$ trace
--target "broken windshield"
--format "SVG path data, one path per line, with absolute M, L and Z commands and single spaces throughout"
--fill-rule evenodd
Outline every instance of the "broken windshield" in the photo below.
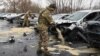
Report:
M 88 12 L 77 12 L 75 13 L 74 13 L 71 15 L 65 18 L 65 19 L 73 21 L 77 21 L 84 17 L 84 16 L 88 14 Z

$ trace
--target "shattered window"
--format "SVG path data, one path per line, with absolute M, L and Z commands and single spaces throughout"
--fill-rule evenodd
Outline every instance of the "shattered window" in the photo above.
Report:
M 96 21 L 100 21 L 100 11 L 97 19 L 96 17 Z
M 98 14 L 99 13 L 96 12 L 89 14 L 86 18 L 85 17 L 86 21 L 92 20 L 96 18 L 98 15 Z

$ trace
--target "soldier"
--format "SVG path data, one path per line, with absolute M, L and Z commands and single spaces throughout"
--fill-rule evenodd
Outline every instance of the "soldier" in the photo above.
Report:
M 54 25 L 54 22 L 51 15 L 50 15 L 53 11 L 54 13 L 55 8 L 56 10 L 56 5 L 54 4 L 52 4 L 48 6 L 45 10 L 40 13 L 38 21 L 38 25 L 39 35 L 40 37 L 38 49 L 37 53 L 40 54 L 38 53 L 42 51 L 41 48 L 42 47 L 43 47 L 43 51 L 45 55 L 45 56 L 49 56 L 48 47 L 47 49 L 48 45 L 49 38 L 48 35 L 48 28 L 50 25 Z
M 23 27 L 26 26 L 28 27 L 29 25 L 29 19 L 27 18 L 31 17 L 31 12 L 29 10 L 24 16 Z

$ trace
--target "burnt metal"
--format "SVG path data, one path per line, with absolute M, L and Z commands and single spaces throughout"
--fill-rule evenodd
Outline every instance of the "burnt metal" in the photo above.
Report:
M 100 48 L 99 44 L 100 46 L 100 37 L 99 39 L 100 35 L 100 22 L 98 21 L 87 21 L 86 24 L 88 26 L 84 27 L 86 25 L 82 25 L 82 28 L 81 28 L 77 26 L 72 30 L 71 31 L 68 27 L 72 24 L 70 23 L 71 24 L 67 23 L 69 24 L 65 23 L 67 24 L 62 24 L 55 26 L 61 30 L 63 35 L 65 39 L 65 41 L 70 42 L 82 42 L 90 44 L 92 48 L 93 47 Z M 55 28 L 53 27 L 49 27 L 49 32 L 51 32 L 51 34 L 56 35 L 57 35 L 57 32 Z

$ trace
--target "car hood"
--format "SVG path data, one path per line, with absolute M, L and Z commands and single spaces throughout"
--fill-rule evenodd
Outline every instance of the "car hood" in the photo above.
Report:
M 59 24 L 64 23 L 72 23 L 77 21 L 66 20 L 58 19 L 60 20 L 55 20 L 55 23 Z

